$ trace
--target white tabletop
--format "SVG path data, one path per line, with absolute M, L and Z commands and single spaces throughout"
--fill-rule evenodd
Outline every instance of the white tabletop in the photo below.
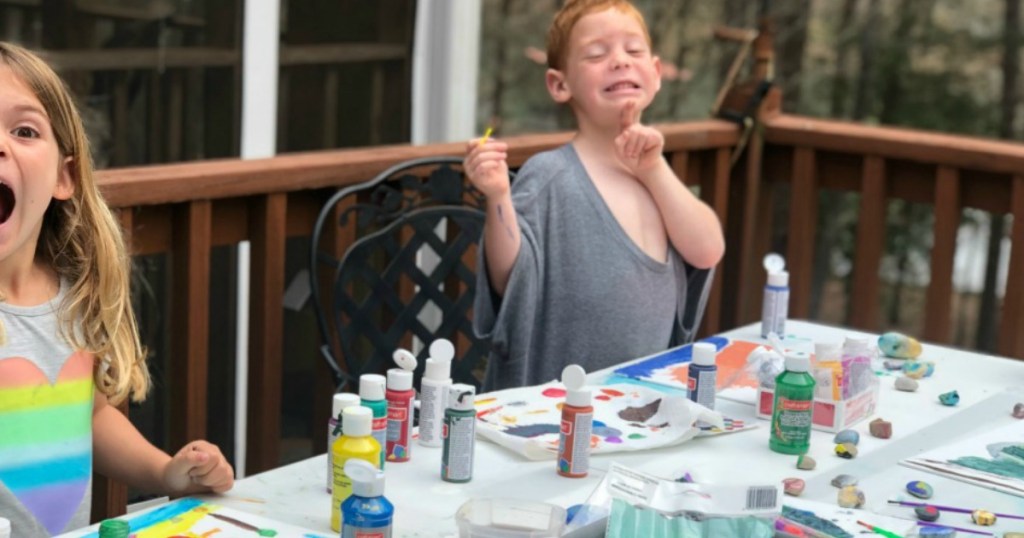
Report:
M 414 445 L 411 462 L 386 464 L 386 495 L 395 506 L 395 536 L 456 536 L 455 511 L 469 498 L 505 497 L 541 500 L 566 507 L 586 501 L 612 461 L 660 476 L 675 477 L 687 469 L 698 481 L 719 483 L 779 481 L 788 477 L 801 477 L 808 483 L 803 497 L 835 504 L 836 490 L 828 482 L 840 472 L 857 476 L 868 500 L 867 508 L 891 515 L 907 515 L 910 510 L 889 508 L 885 501 L 904 492 L 904 485 L 911 480 L 925 480 L 937 489 L 933 503 L 988 509 L 995 512 L 1024 514 L 1024 499 L 967 485 L 897 465 L 900 460 L 974 433 L 1018 422 L 1009 415 L 1013 402 L 1024 401 L 1024 362 L 926 344 L 921 359 L 936 362 L 936 373 L 911 394 L 893 389 L 894 376 L 882 377 L 877 416 L 893 422 L 893 439 L 879 440 L 867 434 L 867 420 L 853 427 L 861 433 L 861 456 L 849 461 L 834 456 L 832 434 L 814 431 L 811 452 L 819 464 L 814 471 L 797 471 L 794 458 L 769 451 L 767 422 L 755 418 L 752 406 L 718 399 L 716 407 L 726 415 L 760 424 L 755 430 L 692 440 L 680 446 L 648 451 L 593 456 L 591 475 L 580 480 L 557 476 L 554 461 L 531 462 L 482 439 L 476 443 L 474 479 L 466 484 L 451 484 L 439 480 L 441 450 Z M 262 515 L 329 535 L 330 496 L 325 492 L 326 470 L 324 455 L 239 480 L 228 495 L 207 497 L 210 502 Z M 789 321 L 786 332 L 801 337 L 838 341 L 853 331 L 806 322 Z M 721 335 L 742 340 L 760 341 L 758 325 L 749 325 Z M 962 401 L 956 408 L 939 405 L 938 394 L 957 389 Z M 941 521 L 950 525 L 967 526 L 970 517 L 952 514 Z M 993 531 L 1024 530 L 1024 525 L 1011 525 L 1001 519 Z M 608 372 L 597 372 L 592 379 L 597 380 Z

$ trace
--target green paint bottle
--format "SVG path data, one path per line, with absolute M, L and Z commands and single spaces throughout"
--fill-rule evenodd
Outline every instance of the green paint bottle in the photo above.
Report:
M 475 404 L 475 387 L 465 384 L 454 384 L 449 389 L 448 406 L 445 412 L 442 430 L 443 444 L 441 477 L 444 481 L 459 483 L 469 482 L 472 478 L 476 419 Z
M 805 454 L 809 451 L 810 434 L 812 423 L 813 404 L 815 381 L 810 372 L 810 357 L 806 353 L 794 352 L 787 354 L 785 361 L 785 371 L 776 378 L 776 383 L 769 446 L 773 451 L 785 454 Z

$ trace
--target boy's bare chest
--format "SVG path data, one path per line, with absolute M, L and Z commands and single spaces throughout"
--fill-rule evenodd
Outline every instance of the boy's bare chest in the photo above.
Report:
M 642 251 L 655 260 L 662 262 L 667 261 L 667 248 L 668 242 L 663 220 L 657 205 L 647 189 L 636 179 L 626 176 L 605 176 L 593 181 L 604 202 L 624 232 Z

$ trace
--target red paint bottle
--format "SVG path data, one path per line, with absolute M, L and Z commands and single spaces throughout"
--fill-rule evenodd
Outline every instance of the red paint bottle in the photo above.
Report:
M 582 367 L 575 365 L 569 365 L 562 371 L 562 382 L 566 389 L 566 399 L 562 409 L 557 469 L 559 475 L 572 478 L 582 478 L 588 475 L 594 409 L 591 404 L 592 400 L 591 390 L 583 388 L 586 382 L 586 374 Z
M 413 371 L 416 366 L 416 357 L 406 350 L 400 349 L 394 353 L 395 362 L 402 368 L 395 368 L 387 370 L 387 388 L 385 396 L 387 404 L 386 460 L 390 462 L 404 462 L 410 460 L 414 420 L 413 421 L 414 409 Z

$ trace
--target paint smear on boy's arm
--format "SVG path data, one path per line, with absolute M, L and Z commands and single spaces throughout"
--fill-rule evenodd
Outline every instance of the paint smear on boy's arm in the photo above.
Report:
M 510 238 L 514 238 L 515 236 L 511 226 L 505 221 L 503 209 L 501 205 L 498 205 L 497 210 L 499 219 Z

